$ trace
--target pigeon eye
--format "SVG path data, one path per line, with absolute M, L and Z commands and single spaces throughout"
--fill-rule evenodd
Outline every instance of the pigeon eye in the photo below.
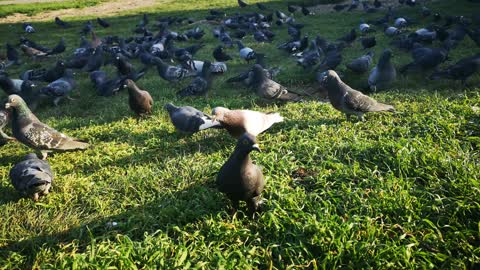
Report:
M 243 143 L 245 145 L 249 144 L 248 143 L 248 141 L 247 140 L 243 140 L 242 144 Z

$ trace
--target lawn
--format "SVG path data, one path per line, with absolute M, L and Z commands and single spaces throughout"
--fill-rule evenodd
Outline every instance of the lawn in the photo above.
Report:
M 71 8 L 80 8 L 94 6 L 106 1 L 107 0 L 75 0 L 71 1 L 61 1 L 33 3 L 11 4 L 0 5 L 0 18 L 16 13 L 20 13 L 29 15 L 33 15 L 41 12 L 53 10 L 57 10 Z
M 88 140 L 94 147 L 82 152 L 55 153 L 47 158 L 55 174 L 52 192 L 37 202 L 21 197 L 11 185 L 8 175 L 10 168 L 32 150 L 18 143 L 10 143 L 0 148 L 0 269 L 163 269 L 184 268 L 215 269 L 388 268 L 473 269 L 480 266 L 480 180 L 479 157 L 480 135 L 480 77 L 477 73 L 470 80 L 468 89 L 450 80 L 428 81 L 424 73 L 411 73 L 398 79 L 391 89 L 372 94 L 375 99 L 395 106 L 397 113 L 366 114 L 366 122 L 347 121 L 343 115 L 322 99 L 311 97 L 300 103 L 274 104 L 264 102 L 242 86 L 225 84 L 226 79 L 249 66 L 240 60 L 236 49 L 230 49 L 228 53 L 237 57 L 228 63 L 228 73 L 215 78 L 209 97 L 178 99 L 174 93 L 189 83 L 188 79 L 176 84 L 165 82 L 153 68 L 137 83 L 154 97 L 154 114 L 149 118 L 138 122 L 129 108 L 126 91 L 112 97 L 98 97 L 86 73 L 76 71 L 78 86 L 72 95 L 76 100 L 66 100 L 57 107 L 45 106 L 34 112 L 41 121 L 71 136 Z M 216 106 L 278 112 L 286 119 L 258 137 L 262 153 L 252 153 L 252 159 L 261 166 L 266 180 L 264 211 L 252 219 L 240 213 L 231 216 L 229 200 L 215 188 L 216 174 L 233 150 L 236 142 L 224 130 L 209 130 L 189 136 L 179 134 L 174 129 L 163 106 L 167 102 L 192 106 L 209 113 Z M 306 72 L 286 53 L 276 49 L 276 45 L 288 38 L 286 27 L 272 26 L 276 36 L 272 44 L 258 44 L 248 35 L 243 43 L 268 56 L 267 63 L 282 69 L 276 80 L 295 92 L 318 90 L 314 72 Z M 360 18 L 373 19 L 384 15 L 357 13 L 320 12 L 313 16 L 296 15 L 297 21 L 306 24 L 303 32 L 313 39 L 318 34 L 332 41 L 358 26 Z M 221 9 L 230 14 L 239 11 L 234 2 L 187 0 L 145 9 L 151 17 L 186 16 L 202 20 L 211 8 Z M 60 58 L 68 57 L 80 41 L 78 32 L 88 17 L 66 19 L 74 24 L 74 29 L 62 30 L 51 22 L 33 23 L 38 32 L 28 37 L 46 46 L 54 46 L 63 35 L 67 41 L 67 50 Z M 141 11 L 107 18 L 113 27 L 105 29 L 95 26 L 98 36 L 114 35 L 131 36 L 131 31 L 141 18 Z M 346 70 L 345 64 L 364 53 L 358 41 L 343 51 L 343 62 L 337 69 L 349 84 L 360 89 L 366 85 L 367 75 L 354 75 Z M 470 16 L 480 6 L 465 0 L 451 1 L 443 0 L 429 6 L 439 13 Z M 212 25 L 197 24 L 207 32 L 202 41 L 206 46 L 198 52 L 196 59 L 213 60 L 211 52 L 219 43 L 211 34 Z M 15 43 L 23 33 L 20 24 L 0 24 L 0 43 Z M 451 64 L 480 50 L 467 36 L 460 45 L 450 53 Z M 26 64 L 7 70 L 14 77 L 27 68 L 53 65 L 56 56 L 44 62 L 34 62 L 24 57 Z M 422 18 L 417 7 L 397 11 L 419 21 L 409 31 L 431 23 L 432 17 Z M 408 53 L 394 49 L 393 63 L 398 67 L 411 61 Z M 390 40 L 378 30 L 375 62 Z M 271 8 L 286 11 L 284 0 L 265 3 Z M 190 24 L 170 27 L 181 32 L 191 28 Z M 239 12 L 255 11 L 256 7 L 251 6 Z M 175 43 L 182 48 L 194 43 Z M 102 68 L 114 74 L 114 67 Z

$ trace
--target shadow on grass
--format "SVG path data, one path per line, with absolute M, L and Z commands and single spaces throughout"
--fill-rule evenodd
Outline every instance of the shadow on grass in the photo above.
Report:
M 46 248 L 57 249 L 61 244 L 65 244 L 75 241 L 78 245 L 78 253 L 83 252 L 93 241 L 110 240 L 115 241 L 116 235 L 121 234 L 126 235 L 134 241 L 141 241 L 146 233 L 151 234 L 160 230 L 170 235 L 175 232 L 171 228 L 176 226 L 181 227 L 221 212 L 226 208 L 222 195 L 210 186 L 214 185 L 196 183 L 183 190 L 172 193 L 163 194 L 158 198 L 144 205 L 130 208 L 120 214 L 101 218 L 54 234 L 43 234 L 24 240 L 6 243 L 4 247 L 0 248 L 0 258 L 7 258 L 10 252 L 17 252 L 28 257 L 24 269 L 32 267 L 38 252 Z

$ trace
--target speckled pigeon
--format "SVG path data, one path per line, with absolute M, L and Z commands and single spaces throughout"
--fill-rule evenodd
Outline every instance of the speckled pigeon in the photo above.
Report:
M 23 99 L 17 95 L 10 95 L 8 101 L 5 105 L 6 108 L 12 108 L 13 112 L 12 121 L 12 132 L 14 137 L 20 142 L 40 152 L 43 160 L 47 157 L 48 152 L 55 151 L 60 151 L 84 149 L 89 148 L 89 144 L 70 137 L 60 132 L 39 121 L 39 120 L 30 110 Z

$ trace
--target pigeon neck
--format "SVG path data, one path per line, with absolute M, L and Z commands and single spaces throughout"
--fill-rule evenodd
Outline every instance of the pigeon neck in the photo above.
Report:
M 330 98 L 335 97 L 341 97 L 345 95 L 346 93 L 345 86 L 341 85 L 344 84 L 339 78 L 334 78 L 336 79 L 329 80 L 327 84 L 328 94 Z
M 20 120 L 18 121 L 33 120 L 35 119 L 38 120 L 35 115 L 31 112 L 26 103 L 22 102 L 13 110 L 13 114 L 14 118 Z

